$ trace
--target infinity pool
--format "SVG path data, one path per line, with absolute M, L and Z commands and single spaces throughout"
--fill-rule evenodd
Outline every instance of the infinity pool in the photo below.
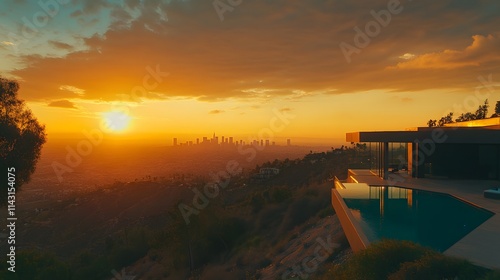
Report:
M 441 252 L 443 252 L 495 214 L 465 202 L 447 194 L 388 186 L 372 186 L 353 184 L 345 189 L 337 189 L 370 242 L 374 242 L 384 238 L 413 241 L 422 245 L 431 247 Z

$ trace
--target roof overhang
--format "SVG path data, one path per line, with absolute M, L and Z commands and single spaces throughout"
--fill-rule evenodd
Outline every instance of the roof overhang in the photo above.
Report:
M 346 142 L 388 142 L 413 143 L 426 141 L 431 141 L 435 143 L 486 144 L 500 144 L 500 130 L 497 129 L 472 127 L 439 127 L 435 128 L 419 128 L 414 131 L 384 131 L 356 132 L 346 133 Z

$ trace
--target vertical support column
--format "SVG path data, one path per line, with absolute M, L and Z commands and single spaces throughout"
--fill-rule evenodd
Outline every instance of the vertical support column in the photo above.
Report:
M 388 142 L 384 142 L 383 145 L 383 179 L 386 180 L 388 179 L 388 175 L 389 159 L 389 144 Z
M 418 178 L 418 159 L 419 161 L 418 154 L 418 143 L 413 142 L 411 146 L 412 166 L 412 173 L 411 173 L 413 178 Z
M 378 147 L 378 175 L 381 179 L 383 176 L 383 147 L 382 142 L 379 142 L 377 143 Z
M 415 141 L 412 145 L 412 177 L 417 178 L 424 178 L 425 176 L 425 172 L 424 163 L 425 165 L 424 159 L 426 158 L 420 158 L 420 149 L 419 145 L 421 145 L 417 142 L 416 144 Z
M 408 172 L 407 172 L 410 176 L 414 177 L 413 174 L 413 146 L 416 144 L 412 143 L 407 143 L 407 164 Z

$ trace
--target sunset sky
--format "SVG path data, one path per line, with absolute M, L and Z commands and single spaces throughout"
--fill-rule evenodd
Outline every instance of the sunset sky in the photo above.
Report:
M 182 141 L 213 134 L 243 137 L 256 135 L 265 128 L 273 128 L 270 122 L 281 114 L 291 118 L 275 135 L 276 139 L 306 139 L 327 143 L 343 143 L 346 132 L 364 130 L 393 130 L 425 125 L 430 118 L 439 118 L 452 110 L 457 114 L 473 110 L 488 97 L 491 114 L 500 93 L 500 1 L 484 1 L 399 1 L 304 1 L 288 0 L 266 1 L 233 0 L 199 1 L 97 1 L 53 0 L 31 1 L 2 1 L 0 15 L 0 76 L 17 79 L 21 85 L 20 96 L 45 126 L 50 137 L 72 133 L 78 136 L 84 130 L 100 129 L 103 120 L 112 121 L 117 111 L 127 114 L 131 121 L 120 131 L 105 131 L 112 136 L 133 138 L 150 137 L 169 144 L 174 135 Z M 359 35 L 359 30 L 372 35 Z

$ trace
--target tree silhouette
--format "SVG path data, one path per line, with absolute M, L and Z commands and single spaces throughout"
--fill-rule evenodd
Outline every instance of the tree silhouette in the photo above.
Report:
M 456 122 L 470 121 L 473 120 L 485 119 L 487 116 L 489 106 L 488 101 L 488 99 L 486 99 L 483 105 L 479 105 L 478 108 L 475 113 L 470 112 L 464 113 L 461 114 L 456 120 Z
M 453 112 L 450 112 L 449 114 L 441 118 L 438 122 L 438 126 L 440 126 L 440 127 L 445 125 L 446 124 L 453 123 Z
M 0 78 L 0 181 L 0 205 L 5 205 L 7 200 L 8 176 L 8 168 L 15 168 L 15 172 L 10 172 L 15 174 L 15 182 L 16 192 L 25 183 L 29 181 L 31 174 L 34 172 L 36 164 L 40 156 L 42 146 L 46 140 L 45 127 L 38 122 L 29 109 L 25 107 L 24 101 L 19 99 L 17 93 L 19 89 L 19 85 L 16 81 Z
M 428 127 L 436 127 L 437 125 L 437 121 L 435 120 L 430 119 L 427 123 Z
M 496 103 L 495 110 L 491 117 L 496 117 L 500 116 L 500 101 L 497 101 Z
M 488 99 L 486 99 L 483 105 L 480 105 L 476 111 L 475 115 L 475 119 L 483 119 L 487 118 L 487 115 L 489 106 Z

